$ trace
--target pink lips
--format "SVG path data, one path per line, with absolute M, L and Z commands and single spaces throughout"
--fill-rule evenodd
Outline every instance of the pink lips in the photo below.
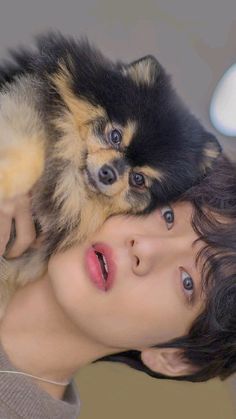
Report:
M 85 254 L 85 262 L 88 273 L 93 283 L 100 289 L 104 291 L 110 290 L 113 285 L 116 271 L 116 266 L 113 259 L 112 250 L 110 247 L 103 243 L 96 243 L 88 248 Z M 102 274 L 101 266 L 97 256 L 96 257 L 95 251 L 99 252 L 103 254 L 106 260 L 108 269 L 108 275 L 105 281 Z

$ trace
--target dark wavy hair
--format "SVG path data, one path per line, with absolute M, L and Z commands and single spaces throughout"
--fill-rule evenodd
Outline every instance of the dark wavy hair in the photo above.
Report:
M 103 361 L 122 362 L 135 369 L 142 371 L 155 378 L 160 378 L 198 382 L 205 381 L 217 376 L 223 380 L 236 371 L 236 165 L 228 160 L 225 156 L 221 156 L 214 169 L 199 184 L 194 186 L 183 195 L 179 200 L 190 202 L 194 208 L 192 220 L 192 225 L 199 237 L 197 240 L 203 240 L 205 244 L 197 257 L 197 263 L 202 259 L 202 286 L 206 299 L 206 303 L 202 313 L 195 319 L 187 335 L 176 338 L 168 342 L 155 345 L 156 348 L 181 348 L 185 361 L 196 367 L 198 371 L 190 375 L 175 377 L 166 376 L 152 371 L 141 360 L 141 353 L 135 349 L 104 357 L 94 362 Z

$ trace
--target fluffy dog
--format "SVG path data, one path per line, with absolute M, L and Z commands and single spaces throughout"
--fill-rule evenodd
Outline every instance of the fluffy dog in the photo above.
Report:
M 0 67 L 0 200 L 32 191 L 32 208 L 39 234 L 43 234 L 43 246 L 39 249 L 29 249 L 24 255 L 9 262 L 9 273 L 7 281 L 2 281 L 0 303 L 2 311 L 15 288 L 43 273 L 50 254 L 61 251 L 80 242 L 97 229 L 110 215 L 119 213 L 146 214 L 159 205 L 175 199 L 208 172 L 220 152 L 220 147 L 214 136 L 207 132 L 183 104 L 173 89 L 169 78 L 164 69 L 154 57 L 149 55 L 129 64 L 110 61 L 85 39 L 76 40 L 65 37 L 58 33 L 51 33 L 37 38 L 35 49 L 21 49 L 11 52 L 11 58 Z

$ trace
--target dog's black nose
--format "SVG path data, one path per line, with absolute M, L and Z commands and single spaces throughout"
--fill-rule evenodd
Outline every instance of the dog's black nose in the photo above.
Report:
M 99 178 L 99 182 L 100 180 L 103 184 L 108 185 L 113 184 L 117 179 L 116 173 L 112 167 L 105 164 L 100 169 L 98 174 Z

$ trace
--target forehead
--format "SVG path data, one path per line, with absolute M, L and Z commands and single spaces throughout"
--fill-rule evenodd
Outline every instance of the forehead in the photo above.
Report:
M 184 201 L 179 201 L 173 204 L 172 205 L 172 206 L 175 212 L 178 213 L 179 216 L 183 216 L 187 223 L 190 221 L 194 211 L 194 207 L 193 206 L 190 202 Z
M 198 270 L 202 268 L 202 260 L 198 260 L 198 255 L 200 251 L 201 251 L 205 244 L 202 240 L 200 240 L 198 235 L 193 226 L 194 207 L 191 203 L 183 201 L 184 202 L 177 202 L 171 205 L 172 210 L 173 208 L 174 214 L 174 226 L 170 233 L 177 237 L 184 242 L 182 243 L 187 243 L 188 247 L 187 251 L 191 255 L 192 261 L 192 267 Z
M 194 208 L 192 204 L 188 202 L 184 201 L 180 201 L 173 204 L 171 204 L 171 207 L 174 211 L 174 223 L 175 229 L 184 235 L 186 234 L 187 235 L 192 237 L 193 241 L 194 242 L 198 237 L 197 233 L 194 230 L 192 224 L 192 219 L 194 212 Z
M 189 251 L 190 256 L 187 268 L 189 269 L 189 273 L 192 278 L 194 282 L 195 292 L 195 302 L 193 306 L 191 306 L 191 314 L 193 317 L 193 321 L 204 309 L 206 304 L 207 298 L 206 291 L 204 285 L 203 268 L 205 257 L 199 258 L 198 259 L 198 255 L 205 245 L 203 241 L 197 240 L 199 237 L 193 228 L 192 223 L 192 218 L 194 213 L 194 209 L 193 205 L 188 202 L 178 202 L 171 206 L 174 210 L 175 216 L 175 222 L 176 234 L 180 233 L 185 235 L 191 239 L 192 246 L 189 245 Z

